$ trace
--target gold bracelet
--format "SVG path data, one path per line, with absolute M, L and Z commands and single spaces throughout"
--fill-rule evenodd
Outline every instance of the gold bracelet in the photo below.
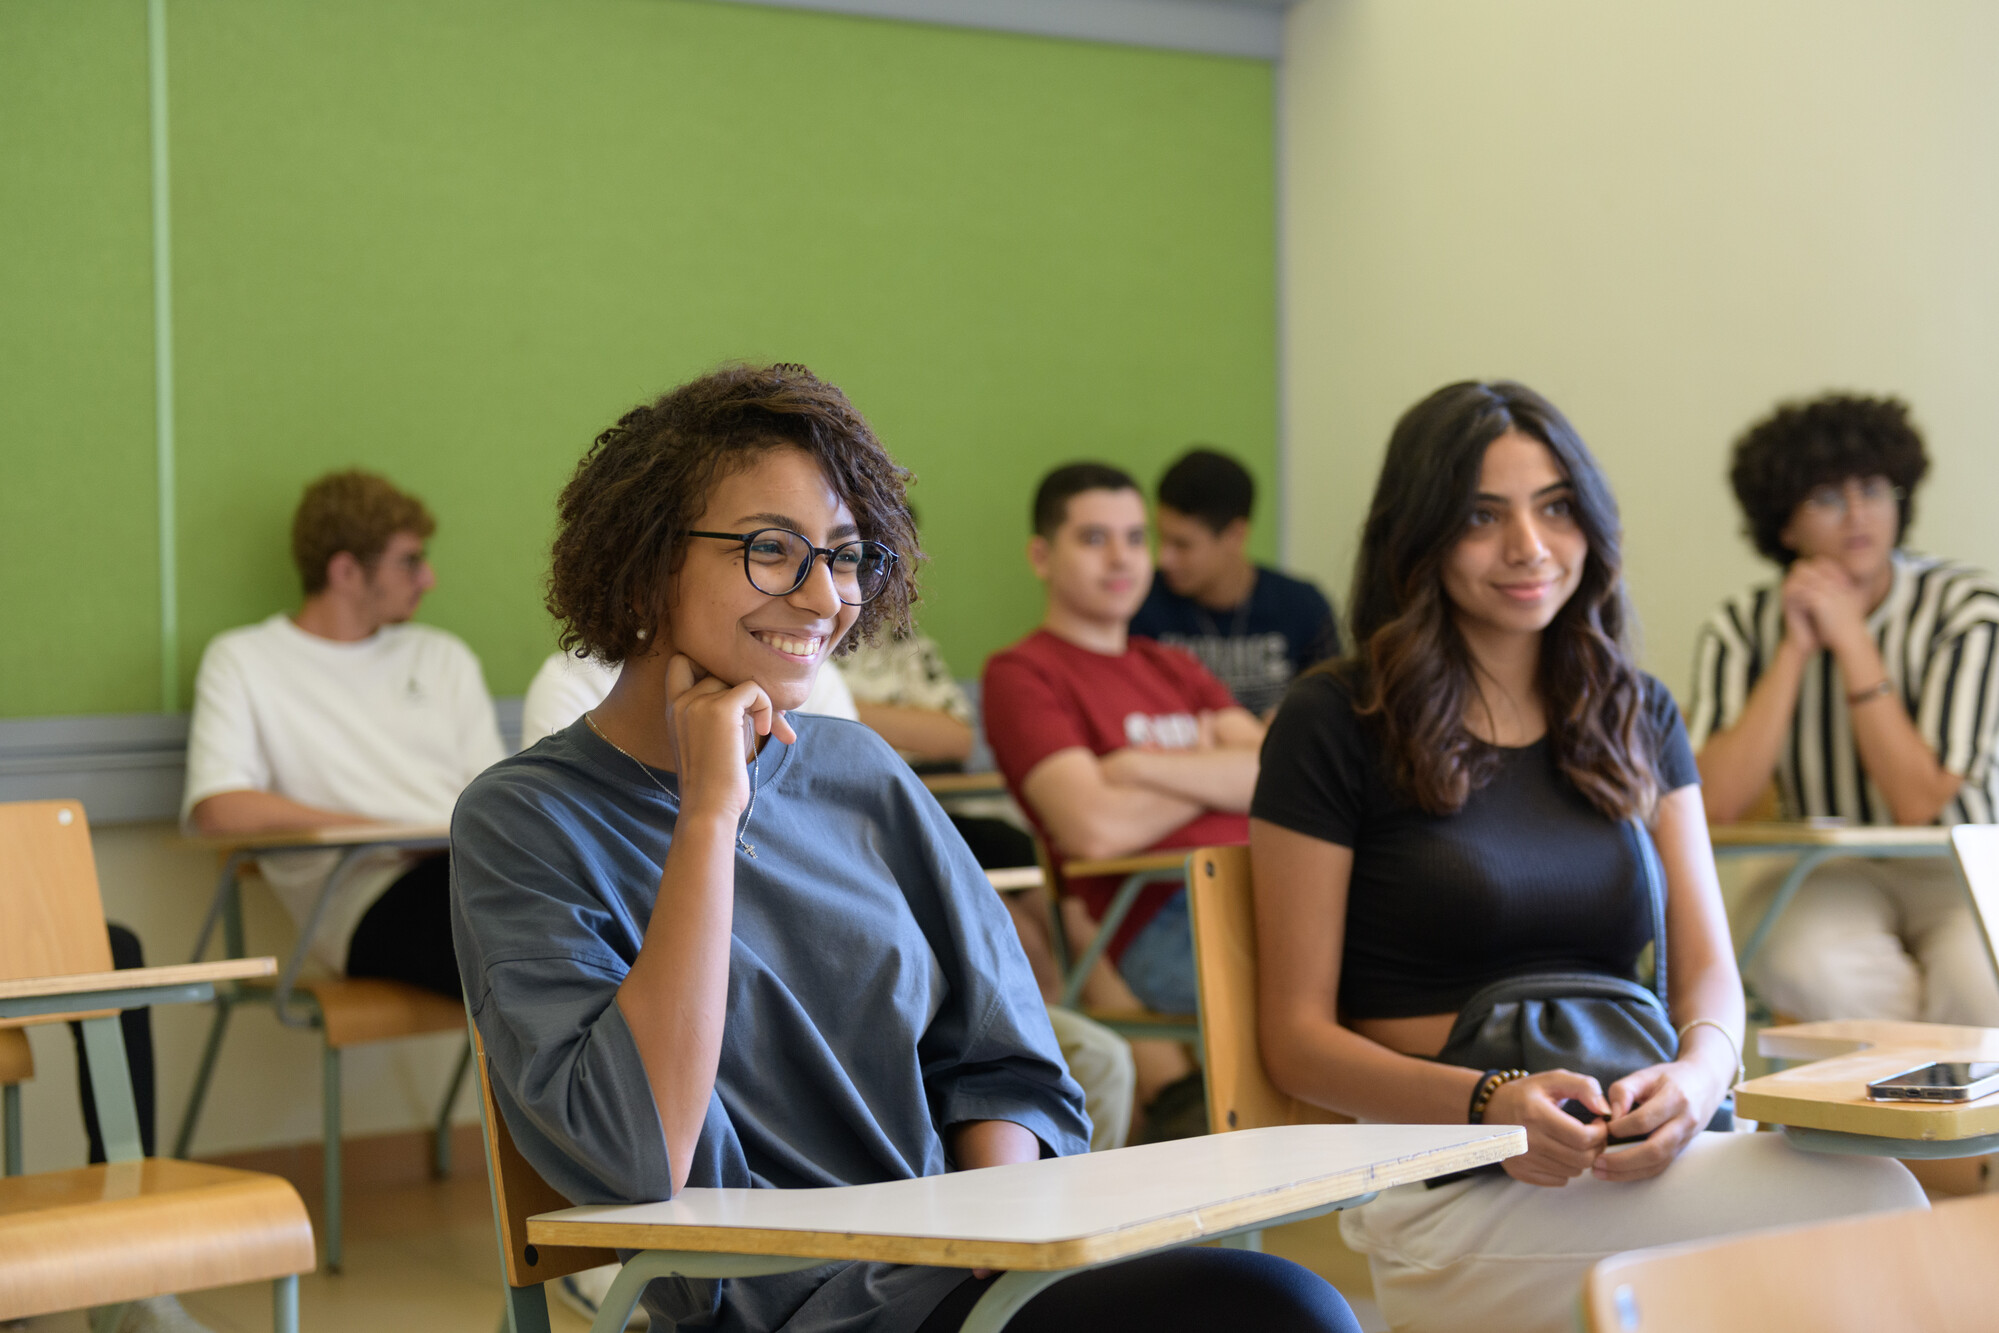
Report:
M 1677 1038 L 1683 1044 L 1687 1033 L 1695 1028 L 1704 1026 L 1712 1028 L 1721 1034 L 1728 1043 L 1737 1066 L 1737 1074 L 1735 1082 L 1729 1085 L 1729 1090 L 1733 1090 L 1735 1084 L 1746 1080 L 1746 1070 L 1741 1051 L 1733 1035 L 1721 1024 L 1714 1020 L 1700 1018 L 1691 1021 L 1678 1029 Z

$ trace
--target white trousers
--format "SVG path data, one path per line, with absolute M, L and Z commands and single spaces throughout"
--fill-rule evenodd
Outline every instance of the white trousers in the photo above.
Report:
M 1085 1107 L 1092 1120 L 1091 1151 L 1101 1151 L 1125 1147 L 1132 1119 L 1136 1087 L 1136 1071 L 1129 1041 L 1112 1030 L 1071 1010 L 1050 1004 L 1047 1011 L 1057 1041 L 1070 1072 L 1085 1094 Z
M 1777 1013 L 1797 1019 L 1874 1018 L 1999 1027 L 1999 987 L 1982 933 L 1951 858 L 1880 860 L 1844 858 L 1827 862 L 1809 874 L 1749 969 L 1749 982 Z M 1772 893 L 1780 873 L 1758 886 L 1758 897 Z
M 1349 1247 L 1368 1256 L 1377 1302 L 1396 1333 L 1567 1333 L 1575 1327 L 1583 1279 L 1594 1262 L 1626 1250 L 1874 1211 L 1928 1206 L 1924 1194 L 1906 1168 L 1892 1159 L 1809 1154 L 1792 1148 L 1776 1133 L 1702 1133 L 1662 1175 L 1643 1182 L 1610 1183 L 1585 1175 L 1556 1190 L 1489 1174 L 1429 1190 L 1418 1184 L 1386 1191 L 1374 1202 L 1341 1215 L 1341 1232 Z

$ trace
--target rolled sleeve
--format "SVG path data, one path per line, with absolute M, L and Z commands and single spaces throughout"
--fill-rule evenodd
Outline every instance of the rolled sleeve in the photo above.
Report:
M 576 1202 L 646 1201 L 670 1197 L 672 1177 L 662 1126 L 635 1042 L 615 999 L 630 964 L 621 947 L 636 955 L 636 930 L 591 884 L 587 865 L 561 858 L 562 839 L 547 836 L 556 820 L 499 780 L 476 781 L 459 804 L 453 823 L 452 864 L 454 931 L 461 975 L 487 1054 L 496 1099 L 523 1154 L 562 1195 Z

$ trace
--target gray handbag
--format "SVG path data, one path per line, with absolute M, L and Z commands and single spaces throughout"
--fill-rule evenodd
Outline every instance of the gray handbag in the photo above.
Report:
M 1604 1089 L 1631 1072 L 1675 1059 L 1680 1045 L 1667 1008 L 1667 948 L 1664 881 L 1653 840 L 1636 817 L 1625 820 L 1623 828 L 1635 851 L 1651 899 L 1655 946 L 1653 987 L 1602 973 L 1556 972 L 1525 974 L 1500 980 L 1476 992 L 1464 1005 L 1436 1061 L 1480 1070 L 1523 1069 L 1532 1074 L 1564 1069 L 1594 1077 Z M 1733 1129 L 1733 1094 L 1725 1098 L 1706 1128 L 1712 1130 Z

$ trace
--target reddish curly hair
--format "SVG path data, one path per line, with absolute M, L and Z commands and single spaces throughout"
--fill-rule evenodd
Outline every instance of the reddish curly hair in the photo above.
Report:
M 291 551 L 307 597 L 326 589 L 328 564 L 340 551 L 350 553 L 371 572 L 395 533 L 407 531 L 426 541 L 435 531 L 435 520 L 421 500 L 400 490 L 379 474 L 356 469 L 328 474 L 312 482 L 303 493 L 292 522 Z

